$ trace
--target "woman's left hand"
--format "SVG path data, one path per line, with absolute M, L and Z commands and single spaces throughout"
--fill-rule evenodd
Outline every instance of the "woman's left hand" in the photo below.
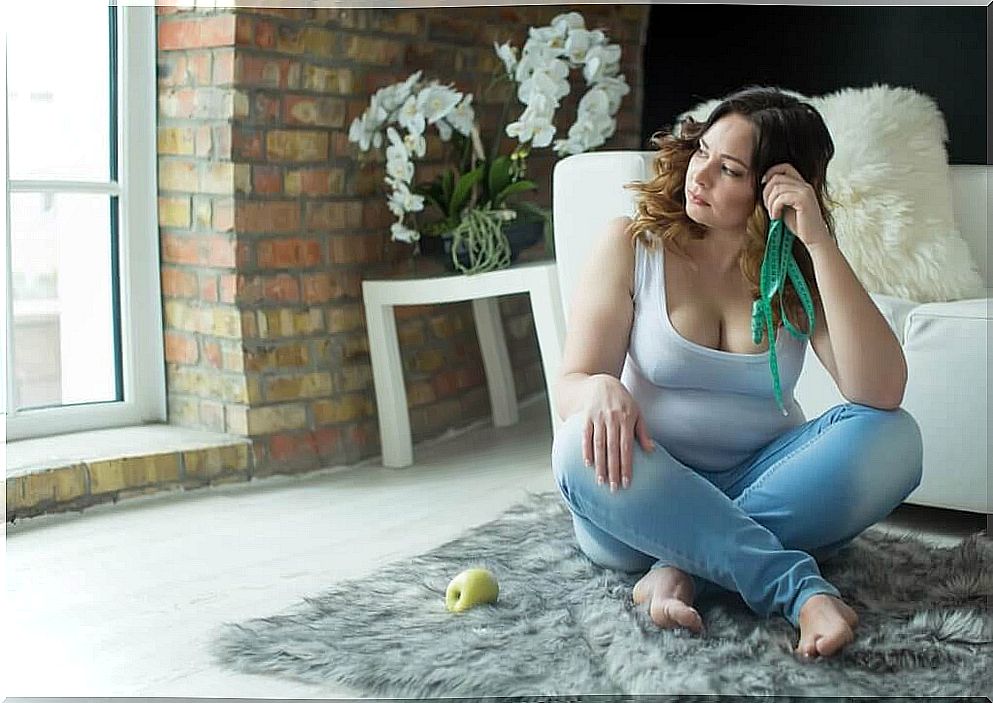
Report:
M 818 203 L 813 187 L 807 183 L 795 168 L 787 163 L 780 163 L 768 169 L 762 179 L 763 186 L 762 199 L 771 219 L 783 218 L 785 224 L 808 249 L 821 243 L 832 240 Z

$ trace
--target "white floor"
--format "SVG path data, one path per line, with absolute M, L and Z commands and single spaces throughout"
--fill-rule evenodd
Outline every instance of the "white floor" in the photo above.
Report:
M 392 561 L 420 553 L 494 517 L 528 493 L 554 489 L 547 461 L 551 442 L 545 401 L 541 397 L 521 409 L 521 423 L 509 429 L 485 427 L 416 447 L 414 467 L 387 470 L 374 461 L 358 467 L 142 499 L 91 509 L 79 514 L 38 518 L 7 526 L 3 696 L 62 696 L 302 698 L 360 697 L 362 693 L 335 686 L 315 686 L 272 677 L 232 673 L 213 664 L 205 649 L 218 624 L 275 614 L 341 580 L 363 576 Z M 984 526 L 981 516 L 904 506 L 885 523 L 895 529 L 913 531 L 947 544 Z

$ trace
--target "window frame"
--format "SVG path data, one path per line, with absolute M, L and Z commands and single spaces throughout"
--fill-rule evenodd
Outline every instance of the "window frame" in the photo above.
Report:
M 74 432 L 165 421 L 167 414 L 157 210 L 156 90 L 155 6 L 118 5 L 116 41 L 117 53 L 117 187 L 101 185 L 98 192 L 118 197 L 118 260 L 123 400 L 24 410 L 16 410 L 15 385 L 11 368 L 4 368 L 7 415 L 3 416 L 7 441 Z M 3 118 L 3 177 L 6 193 L 4 231 L 7 277 L 2 303 L 5 310 L 4 339 L 7 365 L 13 360 L 13 318 L 10 241 L 10 198 L 13 191 L 94 192 L 93 186 L 61 181 L 13 181 L 8 178 L 7 150 L 9 135 L 5 108 Z M 4 70 L 6 75 L 6 54 L 4 50 Z

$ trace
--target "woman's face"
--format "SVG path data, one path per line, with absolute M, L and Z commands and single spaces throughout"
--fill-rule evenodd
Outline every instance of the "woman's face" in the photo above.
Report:
M 750 163 L 756 137 L 753 125 L 742 115 L 728 114 L 718 120 L 702 135 L 687 167 L 684 189 L 687 215 L 696 222 L 710 229 L 738 235 L 743 232 L 756 204 L 754 181 Z

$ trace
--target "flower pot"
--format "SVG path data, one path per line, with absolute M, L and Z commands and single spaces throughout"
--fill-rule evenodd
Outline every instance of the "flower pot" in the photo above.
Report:
M 510 248 L 510 258 L 511 264 L 517 259 L 520 253 L 543 239 L 544 223 L 540 221 L 527 221 L 525 222 L 514 222 L 504 226 L 502 230 L 508 241 Z M 453 237 L 446 233 L 439 238 L 425 238 L 421 240 L 421 251 L 425 254 L 435 254 L 441 257 L 447 269 L 451 271 L 455 270 L 451 254 Z M 468 268 L 470 264 L 468 253 L 464 248 L 464 243 L 459 254 L 459 263 Z M 440 246 L 436 243 L 431 243 L 428 247 L 423 246 L 432 239 L 440 239 Z

